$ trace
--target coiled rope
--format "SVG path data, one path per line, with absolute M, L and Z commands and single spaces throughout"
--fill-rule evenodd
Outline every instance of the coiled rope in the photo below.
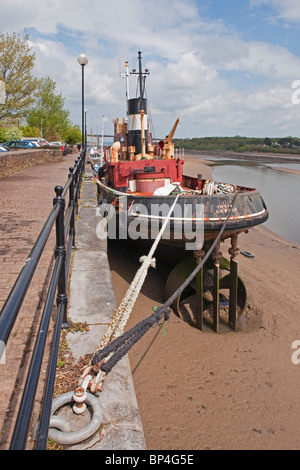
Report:
M 202 194 L 205 195 L 210 195 L 223 193 L 225 194 L 229 194 L 235 192 L 237 189 L 235 185 L 212 181 L 207 180 L 204 185 L 202 190 Z

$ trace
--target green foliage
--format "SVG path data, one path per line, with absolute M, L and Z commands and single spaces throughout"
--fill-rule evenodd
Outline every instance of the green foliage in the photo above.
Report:
M 20 129 L 22 132 L 24 137 L 39 137 L 40 135 L 40 131 L 38 127 L 34 127 L 27 125 L 25 126 L 21 126 Z
M 22 39 L 19 34 L 14 33 L 10 35 L 9 33 L 0 33 L 0 78 L 5 84 L 6 99 L 4 104 L 0 105 L 0 120 L 6 119 L 14 119 L 25 115 L 26 111 L 34 101 L 34 95 L 37 85 L 37 79 L 32 77 L 32 72 L 34 64 L 35 56 L 28 42 L 29 38 L 27 32 Z
M 21 140 L 23 137 L 22 130 L 16 127 L 10 127 L 8 128 L 0 128 L 0 142 L 4 143 L 13 140 Z
M 4 84 L 5 103 L 0 105 L 0 120 L 2 127 L 0 131 L 0 138 L 1 142 L 8 141 L 5 127 L 21 123 L 25 116 L 27 124 L 19 129 L 25 137 L 31 137 L 42 136 L 50 140 L 60 140 L 65 133 L 70 141 L 75 142 L 82 140 L 78 135 L 78 129 L 74 128 L 72 132 L 69 128 L 73 126 L 69 120 L 69 112 L 64 107 L 64 99 L 61 94 L 56 92 L 56 83 L 47 76 L 38 81 L 32 75 L 35 59 L 35 54 L 29 44 L 29 36 L 25 30 L 23 37 L 18 34 L 0 33 L 0 84 Z M 20 138 L 21 133 L 10 130 L 9 134 L 10 138 Z
M 60 138 L 70 125 L 69 116 L 70 112 L 64 109 L 64 97 L 56 92 L 56 83 L 49 77 L 47 76 L 39 80 L 35 104 L 31 109 L 27 116 L 27 122 L 29 126 L 40 128 L 40 135 L 49 140 L 56 140 Z
M 236 136 L 232 137 L 208 137 L 185 139 L 173 139 L 176 148 L 185 148 L 186 150 L 211 151 L 225 151 L 248 152 L 254 152 L 291 153 L 300 154 L 300 139 L 292 137 L 280 138 L 269 138 L 267 137 L 263 138 L 247 137 Z
M 69 126 L 66 130 L 63 135 L 63 140 L 68 144 L 73 145 L 71 144 L 81 143 L 82 137 L 82 133 L 79 127 L 80 126 L 74 125 L 76 126 Z
M 0 143 L 4 143 L 6 141 L 5 136 L 5 129 L 0 127 Z

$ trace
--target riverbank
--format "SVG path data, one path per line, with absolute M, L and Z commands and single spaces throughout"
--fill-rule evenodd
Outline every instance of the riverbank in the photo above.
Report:
M 192 174 L 195 171 L 197 171 L 197 167 L 203 171 L 203 177 L 210 178 L 211 174 L 206 166 L 213 163 L 214 158 L 227 158 L 225 157 L 241 160 L 247 160 L 252 159 L 256 161 L 258 160 L 265 163 L 271 163 L 280 164 L 293 163 L 300 164 L 300 156 L 296 155 L 282 154 L 254 154 L 231 152 L 218 152 L 214 153 L 210 152 L 190 152 L 185 151 L 185 172 L 188 167 L 188 172 Z M 278 167 L 270 165 L 274 170 L 300 175 L 300 170 L 293 169 L 282 167 Z M 201 157 L 211 157 L 211 160 L 201 160 Z M 204 176 L 209 174 L 210 176 Z
M 211 151 L 185 150 L 185 159 L 201 159 L 201 157 L 212 157 L 212 159 L 216 157 L 230 158 L 239 159 L 248 159 L 263 161 L 268 161 L 273 160 L 278 163 L 287 161 L 295 163 L 300 163 L 300 155 L 298 154 L 281 153 L 263 152 L 245 152 L 223 151 Z
M 239 236 L 239 250 L 253 253 L 253 259 L 238 255 L 239 272 L 247 288 L 247 306 L 244 312 L 243 328 L 236 332 L 227 331 L 217 334 L 208 330 L 202 332 L 186 324 L 173 313 L 165 325 L 165 335 L 162 327 L 152 328 L 130 351 L 129 355 L 140 414 L 143 425 L 147 448 L 151 450 L 246 449 L 300 449 L 300 366 L 291 356 L 297 351 L 291 347 L 295 341 L 300 339 L 299 308 L 300 298 L 298 274 L 300 263 L 300 247 L 276 236 L 263 226 L 259 226 Z M 128 322 L 128 329 L 153 312 L 151 308 L 165 302 L 163 286 L 169 272 L 166 266 L 157 257 L 157 268 L 150 271 Z M 114 243 L 109 247 L 109 258 L 117 301 L 121 301 L 139 265 L 139 252 Z M 202 173 L 204 178 L 210 178 L 210 168 L 203 162 L 186 156 L 185 166 L 189 172 Z M 229 245 L 227 241 L 220 246 L 224 256 L 228 256 Z

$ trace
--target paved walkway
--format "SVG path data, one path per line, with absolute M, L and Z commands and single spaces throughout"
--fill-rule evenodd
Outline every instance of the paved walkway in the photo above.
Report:
M 77 154 L 71 154 L 62 158 L 61 162 L 41 164 L 19 172 L 12 176 L 0 179 L 0 200 L 1 212 L 0 235 L 0 308 L 2 308 L 43 226 L 53 207 L 54 187 L 66 183 L 70 167 L 74 164 Z M 6 348 L 5 364 L 0 364 L 1 387 L 0 398 L 0 449 L 6 449 L 12 433 L 16 407 L 20 401 L 25 379 L 25 375 L 34 345 L 39 322 L 42 311 L 41 304 L 44 294 L 44 287 L 48 284 L 50 271 L 53 261 L 53 252 L 55 244 L 54 232 L 50 238 L 33 279 L 29 292 L 24 301 Z
M 65 185 L 69 171 L 78 155 L 74 153 L 63 157 L 61 162 L 43 164 L 27 169 L 12 176 L 0 179 L 1 222 L 0 227 L 0 309 L 1 309 L 41 230 L 52 209 L 55 185 Z M 101 338 L 100 334 L 109 321 L 115 306 L 114 294 L 111 286 L 105 245 L 99 246 L 96 239 L 95 224 L 99 222 L 95 217 L 95 190 L 92 182 L 85 180 L 83 184 L 81 207 L 77 227 L 77 249 L 74 255 L 70 289 L 70 306 L 69 313 L 74 321 L 85 321 L 90 324 L 90 339 L 77 337 L 71 348 L 75 358 L 94 351 L 94 347 Z M 0 450 L 8 449 L 15 419 L 15 411 L 21 398 L 25 382 L 26 373 L 35 341 L 42 309 L 42 303 L 49 280 L 53 263 L 53 252 L 55 244 L 54 232 L 50 238 L 35 275 L 28 295 L 23 304 L 6 349 L 5 364 L 0 364 L 1 387 L 0 396 Z M 143 434 L 136 403 L 129 365 L 126 358 L 108 381 L 107 393 L 103 395 L 103 425 L 100 430 L 106 429 L 105 440 L 96 435 L 93 442 L 94 449 L 139 449 L 144 448 Z M 106 318 L 95 321 L 95 312 L 99 313 L 99 304 L 103 301 L 106 306 Z M 99 288 L 105 286 L 106 299 L 99 297 Z M 114 410 L 118 410 L 114 424 L 110 424 Z M 81 445 L 83 449 L 92 447 L 90 442 L 86 442 Z M 41 370 L 41 380 L 45 375 L 46 370 Z M 126 386 L 120 383 L 121 377 Z M 122 418 L 122 405 L 125 412 Z M 131 411 L 128 416 L 128 405 Z M 90 217 L 92 210 L 94 217 Z M 95 256 L 96 250 L 99 256 Z

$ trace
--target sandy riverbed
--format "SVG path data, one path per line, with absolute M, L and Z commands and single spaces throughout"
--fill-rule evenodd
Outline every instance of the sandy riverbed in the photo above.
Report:
M 199 331 L 181 320 L 173 313 L 165 325 L 165 336 L 162 327 L 155 327 L 138 342 L 129 353 L 136 393 L 148 450 L 248 449 L 300 449 L 300 362 L 300 323 L 299 316 L 300 294 L 299 276 L 300 260 L 300 247 L 279 238 L 262 226 L 239 236 L 239 249 L 255 254 L 253 258 L 238 256 L 239 272 L 247 287 L 247 306 L 244 312 L 244 329 L 234 332 L 227 330 L 218 334 L 209 330 Z M 129 320 L 128 328 L 152 313 L 152 307 L 165 302 L 163 286 L 169 271 L 157 258 L 157 269 L 151 269 Z M 117 301 L 121 300 L 139 265 L 139 254 L 135 250 L 112 243 L 108 249 Z M 210 178 L 210 168 L 193 158 L 186 160 L 185 167 L 192 172 L 202 173 L 205 178 Z M 221 250 L 226 257 L 229 246 L 227 241 L 221 244 Z M 291 345 L 299 339 L 298 353 Z

